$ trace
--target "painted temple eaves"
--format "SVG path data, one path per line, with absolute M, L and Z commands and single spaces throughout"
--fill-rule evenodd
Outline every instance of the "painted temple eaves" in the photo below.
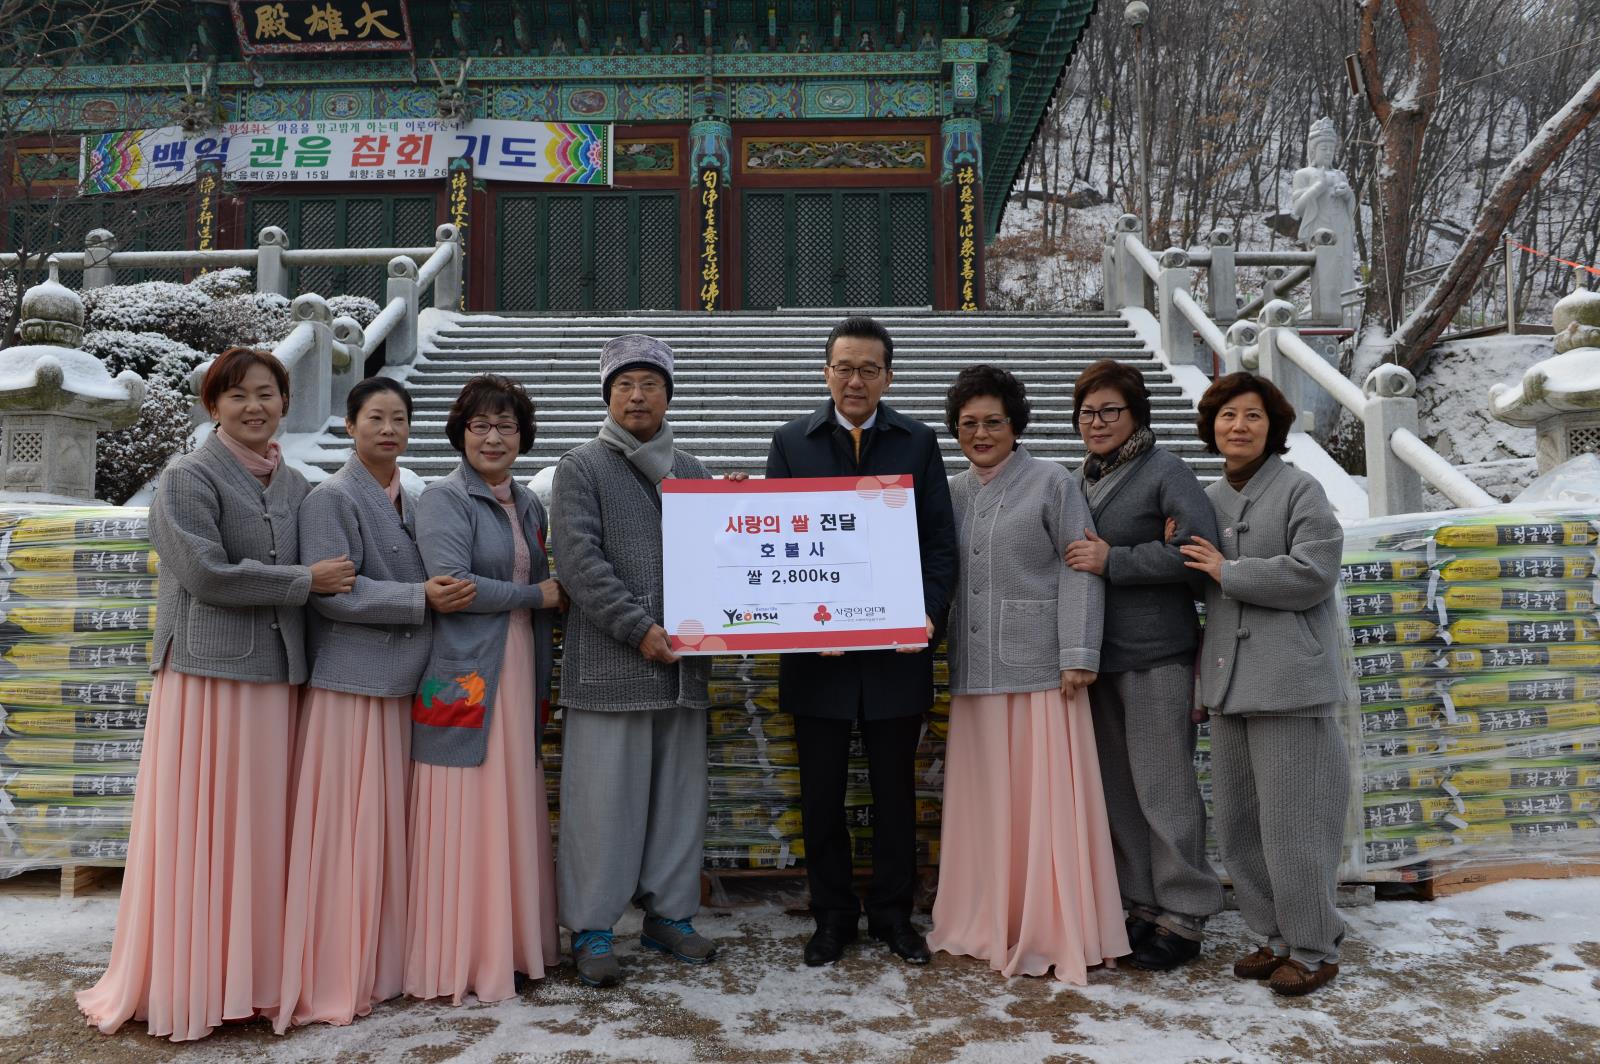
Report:
M 941 2 L 937 0 L 634 0 L 630 2 L 531 3 L 494 0 L 442 3 L 191 3 L 173 3 L 95 49 L 87 61 L 30 65 L 0 51 L 0 82 L 8 136 L 54 138 L 193 122 L 438 118 L 443 96 L 460 83 L 470 115 L 482 118 L 616 123 L 934 121 L 943 132 L 938 170 L 945 185 L 955 183 L 957 166 L 975 162 L 981 176 L 982 226 L 992 236 L 1042 115 L 1093 10 L 1093 0 Z M 306 44 L 329 38 L 321 54 L 272 55 L 251 38 L 281 23 L 284 32 Z M 748 160 L 828 171 L 828 158 L 786 159 L 784 145 L 773 141 Z M 850 164 L 892 170 L 898 163 L 894 146 L 879 143 Z M 618 158 L 618 171 L 654 165 L 647 143 Z M 351 52 L 363 16 L 366 36 L 389 51 Z M 330 8 L 341 15 L 332 32 L 325 14 Z M 306 11 L 324 12 L 314 24 Z

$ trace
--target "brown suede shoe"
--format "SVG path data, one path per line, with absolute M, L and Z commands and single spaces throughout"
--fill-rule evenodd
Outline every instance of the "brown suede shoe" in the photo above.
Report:
M 1276 969 L 1287 961 L 1289 957 L 1275 954 L 1269 947 L 1263 946 L 1234 962 L 1233 971 L 1237 977 L 1245 979 L 1269 979 Z
M 1338 974 L 1339 966 L 1334 963 L 1323 963 L 1314 970 L 1295 960 L 1289 959 L 1276 968 L 1269 980 L 1269 985 L 1273 992 L 1286 996 L 1298 996 L 1308 994 L 1329 982 Z

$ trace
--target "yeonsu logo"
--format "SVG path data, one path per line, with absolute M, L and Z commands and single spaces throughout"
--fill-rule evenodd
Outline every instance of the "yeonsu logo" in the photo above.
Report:
M 779 615 L 777 611 L 752 609 L 744 610 L 729 610 L 723 609 L 726 620 L 723 627 L 727 628 L 756 625 L 777 625 L 779 621 Z
M 825 624 L 834 618 L 825 604 L 820 604 L 812 618 L 819 623 Z

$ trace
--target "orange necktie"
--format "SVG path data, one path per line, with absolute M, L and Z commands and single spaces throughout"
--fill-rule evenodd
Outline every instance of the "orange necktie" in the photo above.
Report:
M 859 427 L 852 427 L 849 431 L 854 444 L 855 456 L 857 463 L 859 463 L 863 430 Z

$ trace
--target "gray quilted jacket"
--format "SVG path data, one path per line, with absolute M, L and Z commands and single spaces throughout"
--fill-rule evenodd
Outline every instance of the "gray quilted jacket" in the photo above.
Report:
M 173 461 L 160 476 L 148 519 L 152 544 L 160 558 L 161 575 L 151 671 L 165 663 L 180 673 L 252 682 L 302 684 L 307 677 L 303 613 L 312 581 L 309 567 L 299 564 L 298 508 L 310 489 L 302 474 L 280 463 L 267 488 L 247 472 L 214 434 L 194 452 Z
M 659 495 L 622 456 L 595 439 L 568 452 L 557 465 L 552 496 L 553 547 L 560 580 L 572 603 L 565 623 L 559 700 L 563 706 L 595 711 L 629 711 L 708 706 L 709 657 L 685 657 L 672 666 L 646 660 L 637 648 L 652 625 L 661 623 L 663 608 L 663 557 Z M 712 475 L 699 460 L 678 449 L 674 455 L 673 478 L 706 479 Z
M 1336 599 L 1344 532 L 1319 483 L 1310 475 L 1271 456 L 1240 493 L 1219 479 L 1205 490 L 1215 506 L 1224 561 L 1221 583 L 1206 580 L 1206 614 L 1200 672 L 1202 704 L 1216 713 L 1326 715 L 1347 697 L 1350 682 L 1344 656 L 1346 633 Z

